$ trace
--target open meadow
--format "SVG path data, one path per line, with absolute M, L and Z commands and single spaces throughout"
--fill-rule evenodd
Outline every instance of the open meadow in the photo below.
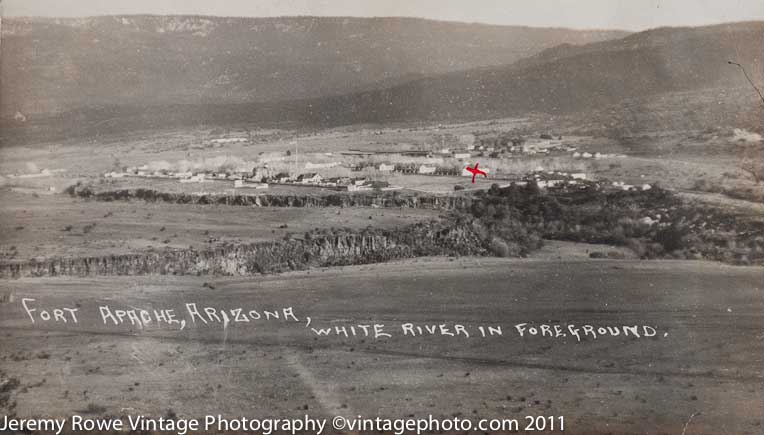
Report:
M 4 191 L 0 197 L 5 205 L 0 210 L 0 220 L 8 225 L 0 237 L 0 254 L 4 260 L 27 260 L 34 258 L 41 260 L 52 257 L 66 257 L 105 256 L 163 250 L 209 249 L 227 243 L 252 243 L 261 241 L 282 239 L 288 235 L 300 238 L 310 230 L 337 228 L 361 229 L 371 226 L 384 229 L 389 229 L 438 218 L 439 211 L 424 209 L 334 208 L 243 207 L 219 205 L 177 204 L 117 201 L 111 202 L 89 201 L 62 194 L 39 196 Z
M 701 262 L 608 260 L 542 255 L 524 260 L 424 258 L 384 264 L 336 268 L 241 279 L 218 277 L 133 277 L 26 279 L 1 282 L 0 353 L 3 381 L 15 386 L 5 393 L 5 407 L 26 418 L 44 410 L 47 416 L 64 416 L 76 411 L 91 415 L 171 415 L 190 417 L 221 413 L 234 417 L 321 415 L 408 417 L 517 418 L 542 415 L 564 415 L 566 433 L 587 434 L 628 433 L 681 434 L 683 427 L 696 434 L 756 434 L 762 432 L 761 392 L 764 385 L 762 295 L 764 270 Z M 102 317 L 98 307 L 116 310 L 172 310 L 185 326 L 158 321 L 138 325 L 124 317 Z M 40 320 L 41 309 L 76 308 L 77 324 Z M 599 327 L 640 326 L 639 337 L 599 333 Z M 560 325 L 564 335 L 553 337 L 527 328 Z M 240 307 L 249 321 L 237 321 L 231 312 Z M 654 328 L 654 336 L 644 337 L 641 324 Z M 376 324 L 383 327 L 378 338 L 368 326 Z M 193 304 L 203 317 L 191 315 L 187 303 Z M 22 305 L 23 298 L 32 310 L 33 323 Z M 311 328 L 332 330 L 329 335 L 317 335 Z M 563 244 L 560 249 L 570 254 L 575 246 Z M 351 336 L 336 335 L 337 328 L 344 328 Z M 492 333 L 484 338 L 478 330 L 481 326 Z M 266 320 L 266 310 L 281 316 Z M 592 325 L 594 333 L 584 333 L 584 325 Z M 205 306 L 213 309 L 214 318 L 204 312 Z M 221 317 L 227 309 L 230 323 Z

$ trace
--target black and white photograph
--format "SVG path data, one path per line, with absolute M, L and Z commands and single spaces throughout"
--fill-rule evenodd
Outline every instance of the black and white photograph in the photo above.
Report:
M 562 433 L 574 435 L 764 435 L 764 0 L 2 0 L 0 7 L 0 434 L 425 434 Z

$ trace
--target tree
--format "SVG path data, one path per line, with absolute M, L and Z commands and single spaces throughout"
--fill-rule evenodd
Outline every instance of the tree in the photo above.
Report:
M 529 180 L 526 185 L 525 187 L 526 193 L 529 197 L 534 197 L 539 195 L 540 193 L 540 189 L 536 181 L 534 180 Z

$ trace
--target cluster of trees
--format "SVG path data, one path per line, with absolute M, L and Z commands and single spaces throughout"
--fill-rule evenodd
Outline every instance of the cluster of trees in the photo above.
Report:
M 494 184 L 489 190 L 476 192 L 470 200 L 455 208 L 441 220 L 402 227 L 392 230 L 368 229 L 360 231 L 345 230 L 317 231 L 305 236 L 306 240 L 326 239 L 349 233 L 381 236 L 390 242 L 396 256 L 447 255 L 492 255 L 504 257 L 525 256 L 541 247 L 544 239 L 563 240 L 628 247 L 642 258 L 671 258 L 708 259 L 740 264 L 764 264 L 764 221 L 732 215 L 727 211 L 702 205 L 683 203 L 672 194 L 657 187 L 646 191 L 602 191 L 593 186 L 585 189 L 550 191 L 541 191 L 533 182 L 523 186 L 512 185 L 503 189 Z
M 477 193 L 469 210 L 461 212 L 478 221 L 486 248 L 498 256 L 524 255 L 540 246 L 543 239 L 551 239 L 627 246 L 643 258 L 703 258 L 738 263 L 764 262 L 764 222 L 757 220 L 743 220 L 724 211 L 706 206 L 681 203 L 671 192 L 656 188 L 646 191 L 603 191 L 593 187 L 585 189 L 554 192 L 540 191 L 534 183 L 524 186 L 510 186 L 502 189 L 495 185 L 487 191 Z

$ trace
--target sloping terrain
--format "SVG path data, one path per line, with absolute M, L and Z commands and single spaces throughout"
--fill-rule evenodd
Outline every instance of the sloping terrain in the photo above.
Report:
M 619 123 L 634 124 L 630 117 L 639 117 L 645 108 L 658 104 L 671 109 L 679 121 L 689 119 L 702 128 L 704 123 L 735 122 L 749 129 L 761 128 L 762 107 L 740 69 L 726 63 L 730 59 L 745 65 L 755 83 L 764 83 L 763 64 L 760 49 L 764 36 L 764 22 L 747 22 L 695 28 L 662 28 L 630 35 L 622 39 L 595 43 L 580 47 L 567 44 L 510 65 L 489 66 L 493 63 L 515 60 L 514 56 L 486 59 L 481 68 L 430 76 L 383 89 L 372 89 L 343 95 L 285 101 L 254 102 L 252 94 L 238 93 L 236 98 L 227 98 L 225 92 L 213 99 L 198 97 L 208 91 L 180 80 L 168 89 L 178 85 L 197 94 L 196 101 L 153 106 L 125 99 L 115 98 L 97 109 L 82 108 L 36 122 L 6 122 L 4 137 L 11 143 L 28 141 L 35 137 L 89 136 L 141 129 L 169 128 L 174 126 L 234 124 L 291 128 L 427 120 L 491 119 L 537 112 L 558 115 L 582 114 L 586 122 L 612 122 L 611 112 L 619 113 Z M 443 68 L 425 59 L 416 74 L 434 74 Z M 315 90 L 323 86 L 322 76 L 314 70 L 303 77 L 311 77 Z M 281 64 L 279 71 L 289 75 L 302 68 Z M 502 52 L 495 45 L 474 43 L 492 53 Z M 401 81 L 412 71 L 395 64 Z M 359 82 L 338 74 L 346 82 L 345 89 L 352 89 Z M 373 54 L 375 45 L 368 41 L 357 46 Z M 472 59 L 454 67 L 482 66 Z M 289 79 L 290 88 L 299 88 L 304 81 Z M 704 104 L 698 111 L 696 101 L 710 100 L 718 104 Z M 667 122 L 653 122 L 658 130 Z M 433 58 L 449 59 L 451 55 L 445 54 Z M 438 53 L 428 46 L 423 51 Z M 380 59 L 382 66 L 391 60 Z M 343 59 L 354 59 L 345 53 Z M 326 88 L 327 93 L 339 90 Z
M 88 412 L 88 417 L 138 415 L 194 417 L 220 413 L 233 418 L 327 416 L 408 418 L 518 418 L 525 426 L 524 416 L 565 416 L 565 433 L 580 434 L 720 434 L 761 434 L 761 390 L 764 385 L 762 325 L 761 268 L 739 268 L 704 262 L 537 260 L 442 258 L 308 271 L 253 279 L 169 276 L 0 280 L 0 360 L 10 387 L 3 410 L 11 409 L 20 417 L 38 416 L 42 408 L 47 418 Z M 185 328 L 156 320 L 142 327 L 125 318 L 120 325 L 100 319 L 99 306 L 117 310 L 174 310 L 177 319 L 186 322 Z M 259 320 L 203 323 L 188 317 L 186 302 L 221 311 L 241 308 L 262 313 Z M 349 328 L 360 324 L 382 324 L 390 337 L 357 336 L 315 335 L 309 328 Z M 637 324 L 657 329 L 654 337 L 599 335 L 598 328 Z M 562 324 L 566 335 L 556 338 L 540 334 L 519 336 L 514 325 Z M 78 324 L 40 320 L 41 309 L 78 307 Z M 471 337 L 429 334 L 425 325 L 441 325 L 453 334 L 455 324 L 463 325 Z M 263 310 L 280 311 L 291 306 L 297 319 L 264 319 Z M 402 335 L 402 323 L 422 325 L 423 335 Z M 502 335 L 482 337 L 477 327 L 501 327 Z M 29 297 L 36 320 L 33 325 L 20 302 Z M 595 327 L 578 341 L 567 328 Z
M 109 106 L 143 106 L 177 104 L 215 104 L 291 100 L 347 93 L 391 85 L 417 77 L 509 63 L 564 42 L 582 44 L 625 36 L 625 31 L 581 31 L 456 23 L 407 18 L 294 17 L 270 18 L 233 18 L 182 16 L 110 16 L 76 19 L 12 18 L 4 20 L 2 38 L 2 117 L 13 117 L 17 111 L 29 118 L 86 107 Z
M 755 82 L 764 82 L 764 60 L 761 56 L 761 46 L 764 41 L 764 21 L 698 28 L 675 28 L 646 31 L 619 40 L 593 44 L 584 47 L 562 46 L 525 61 L 520 61 L 513 65 L 473 70 L 418 80 L 390 89 L 323 100 L 309 112 L 315 122 L 344 123 L 413 119 L 494 118 L 531 112 L 568 113 L 606 107 L 631 98 L 656 96 L 677 92 L 723 88 L 731 90 L 750 87 L 740 70 L 726 62 L 732 60 L 745 65 Z M 750 104 L 747 100 L 741 111 L 750 110 Z

